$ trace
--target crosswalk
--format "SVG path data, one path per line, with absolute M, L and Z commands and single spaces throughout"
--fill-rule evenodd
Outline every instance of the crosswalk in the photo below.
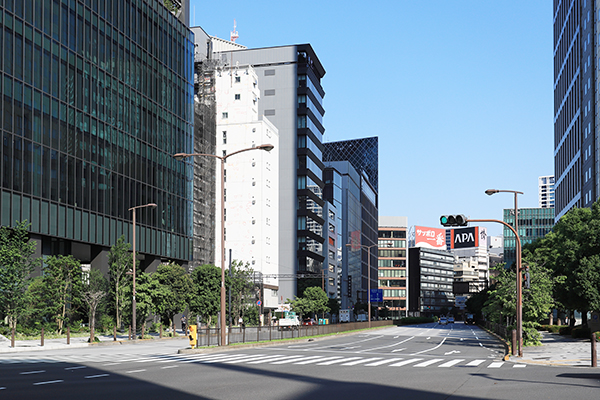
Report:
M 172 354 L 155 354 L 149 355 L 121 354 L 77 355 L 55 355 L 46 357 L 26 356 L 20 356 L 0 357 L 0 364 L 32 364 L 55 363 L 73 363 L 100 364 L 100 366 L 110 366 L 126 364 L 153 364 L 162 365 L 195 363 L 196 364 L 215 364 L 234 365 L 238 364 L 257 365 L 280 365 L 354 367 L 358 366 L 371 367 L 451 368 L 462 367 L 495 368 L 507 367 L 509 368 L 524 367 L 524 364 L 515 364 L 489 359 L 439 358 L 413 357 L 389 357 L 348 356 L 325 354 L 321 355 L 275 354 L 215 353 L 203 354 L 176 355 Z

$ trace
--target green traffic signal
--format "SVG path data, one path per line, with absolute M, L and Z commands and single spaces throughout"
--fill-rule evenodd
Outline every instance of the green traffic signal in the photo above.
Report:
M 453 226 L 468 226 L 468 221 L 467 219 L 464 215 L 460 214 L 458 215 L 444 215 L 440 217 L 440 221 L 441 225 L 448 227 Z

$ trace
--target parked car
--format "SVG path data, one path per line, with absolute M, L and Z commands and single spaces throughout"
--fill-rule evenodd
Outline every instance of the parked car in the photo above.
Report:
M 448 319 L 446 317 L 442 316 L 441 318 L 440 316 L 438 323 L 441 325 L 447 325 L 448 323 Z
M 307 326 L 316 325 L 316 324 L 315 320 L 311 318 L 306 318 L 308 319 L 304 319 L 302 325 Z
M 452 323 L 452 325 L 455 321 L 453 316 L 449 316 L 451 317 L 448 317 L 448 323 Z

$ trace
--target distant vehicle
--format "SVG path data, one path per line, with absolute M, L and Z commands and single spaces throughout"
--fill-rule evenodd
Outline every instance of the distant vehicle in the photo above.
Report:
M 449 316 L 451 317 L 448 317 L 448 323 L 452 323 L 452 325 L 455 321 L 453 316 Z
M 351 310 L 349 309 L 343 309 L 339 311 L 339 319 L 341 323 L 348 322 L 350 322 L 350 314 Z
M 443 317 L 440 317 L 438 323 L 441 325 L 446 325 L 448 324 L 448 320 L 445 316 L 441 316 Z
M 302 325 L 307 326 L 316 325 L 316 324 L 315 320 L 311 318 L 306 318 L 308 319 L 304 319 Z
M 280 330 L 297 328 L 300 324 L 300 321 L 298 317 L 295 312 L 291 311 L 281 310 L 275 310 L 275 316 L 277 319 L 277 325 Z
M 465 324 L 475 324 L 475 318 L 474 314 L 470 313 L 467 313 L 465 316 Z

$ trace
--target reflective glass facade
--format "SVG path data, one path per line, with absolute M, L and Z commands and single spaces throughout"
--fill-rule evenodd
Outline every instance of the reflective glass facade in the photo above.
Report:
M 518 233 L 522 246 L 543 237 L 552 230 L 554 223 L 554 208 L 519 208 Z M 509 229 L 504 227 L 504 260 L 508 268 L 516 261 L 516 241 L 514 233 Z M 515 218 L 514 217 L 514 209 L 504 209 L 503 214 L 503 221 L 514 227 Z
M 73 242 L 104 248 L 112 246 L 123 233 L 131 243 L 131 207 L 151 203 L 159 205 L 156 209 L 144 209 L 137 212 L 137 249 L 143 253 L 180 260 L 189 260 L 191 252 L 191 167 L 173 159 L 171 154 L 193 150 L 193 78 L 193 34 L 157 0 L 0 0 L 0 50 L 1 136 L 1 223 L 10 226 L 21 220 L 30 220 L 32 234 L 38 234 L 42 242 L 61 240 L 61 252 L 68 252 Z
M 334 161 L 349 161 L 357 171 L 364 171 L 368 177 L 369 181 L 377 193 L 378 191 L 378 137 L 324 143 L 323 162 Z

